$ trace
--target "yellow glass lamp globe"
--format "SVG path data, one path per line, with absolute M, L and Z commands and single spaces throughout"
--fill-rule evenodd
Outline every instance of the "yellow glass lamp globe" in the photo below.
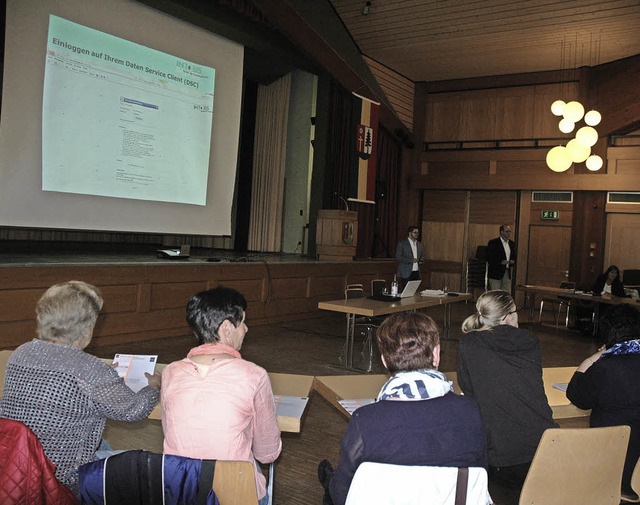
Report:
M 590 155 L 586 161 L 586 165 L 589 170 L 592 171 L 596 171 L 600 169 L 603 165 L 603 161 L 601 157 L 597 155 Z
M 586 124 L 593 127 L 593 126 L 597 126 L 601 121 L 601 115 L 598 111 L 594 110 L 591 110 L 585 114 L 584 120 Z
M 587 160 L 591 153 L 591 148 L 580 143 L 575 139 L 571 139 L 567 144 L 566 148 L 569 153 L 572 162 L 577 163 L 581 163 Z
M 575 126 L 575 123 L 565 118 L 560 121 L 558 126 L 560 131 L 564 133 L 568 133 L 572 132 Z
M 580 102 L 572 101 L 567 103 L 563 113 L 564 118 L 569 120 L 575 123 L 581 120 L 585 113 L 584 106 Z
M 576 140 L 583 145 L 591 147 L 591 146 L 595 145 L 598 140 L 598 134 L 596 130 L 592 127 L 588 126 L 584 126 L 576 132 Z
M 548 167 L 555 172 L 563 172 L 569 169 L 572 163 L 571 158 L 567 149 L 563 146 L 556 146 L 547 153 L 546 160 Z
M 551 106 L 551 112 L 556 116 L 562 116 L 565 108 L 566 107 L 566 103 L 562 100 L 558 100 L 554 101 Z

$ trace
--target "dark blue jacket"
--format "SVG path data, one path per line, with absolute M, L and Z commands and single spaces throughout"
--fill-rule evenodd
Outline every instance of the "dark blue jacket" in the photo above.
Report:
M 415 401 L 384 400 L 358 408 L 352 416 L 341 444 L 341 453 L 339 463 L 329 484 L 330 492 L 334 505 L 344 505 L 354 475 L 359 465 L 364 461 L 402 465 L 465 467 L 487 467 L 487 450 L 486 439 L 478 405 L 473 399 L 449 393 L 442 397 Z
M 200 460 L 177 456 L 151 453 L 146 451 L 128 451 L 80 466 L 79 470 L 80 488 L 80 500 L 83 505 L 100 505 L 104 504 L 123 505 L 161 504 L 170 505 L 220 505 L 212 488 L 215 465 L 214 460 Z

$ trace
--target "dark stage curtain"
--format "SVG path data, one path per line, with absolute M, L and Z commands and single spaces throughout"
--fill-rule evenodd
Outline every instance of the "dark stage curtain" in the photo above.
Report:
M 358 212 L 358 242 L 356 252 L 356 258 L 383 257 L 395 257 L 396 217 L 396 211 L 398 204 L 398 185 L 401 161 L 401 145 L 398 139 L 379 125 L 378 132 L 378 151 L 376 204 L 349 202 L 349 210 Z M 334 83 L 331 88 L 330 107 L 330 138 L 327 151 L 327 165 L 331 167 L 329 188 L 332 196 L 324 201 L 331 201 L 331 209 L 344 209 L 348 194 L 350 169 L 356 161 L 356 127 L 357 121 L 354 117 L 354 96 Z

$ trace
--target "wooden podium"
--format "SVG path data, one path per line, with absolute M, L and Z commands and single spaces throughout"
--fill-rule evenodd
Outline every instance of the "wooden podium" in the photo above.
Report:
M 318 258 L 322 260 L 339 261 L 352 261 L 356 251 L 357 239 L 358 231 L 357 212 L 353 211 L 330 209 L 325 209 L 318 212 L 316 239 L 316 246 Z

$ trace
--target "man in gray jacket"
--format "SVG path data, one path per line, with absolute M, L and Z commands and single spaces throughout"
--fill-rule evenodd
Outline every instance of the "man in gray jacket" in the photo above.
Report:
M 408 226 L 408 237 L 398 242 L 396 253 L 396 258 L 398 262 L 397 277 L 402 280 L 402 287 L 409 281 L 420 279 L 419 265 L 424 261 L 424 247 L 422 243 L 418 241 L 419 235 L 419 229 L 415 226 Z

